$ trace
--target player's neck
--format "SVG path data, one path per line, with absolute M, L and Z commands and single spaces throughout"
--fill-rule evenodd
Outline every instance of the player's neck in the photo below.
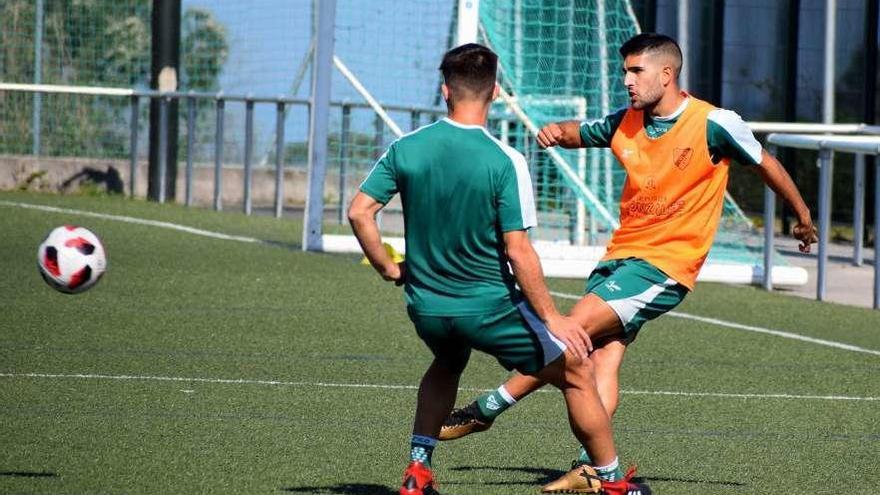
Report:
M 653 117 L 666 117 L 676 112 L 687 97 L 687 94 L 677 88 L 674 92 L 670 91 L 652 108 L 650 110 L 650 115 Z
M 447 117 L 457 123 L 465 125 L 474 125 L 485 126 L 487 122 L 489 110 L 489 105 L 463 103 L 459 103 L 449 110 Z

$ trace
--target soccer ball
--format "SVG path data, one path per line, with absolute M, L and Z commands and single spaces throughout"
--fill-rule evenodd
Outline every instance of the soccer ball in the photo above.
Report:
M 43 279 L 53 288 L 64 293 L 73 294 L 82 292 L 93 286 L 102 276 L 106 268 L 106 256 L 103 246 L 97 236 L 86 228 L 69 225 L 65 225 L 52 230 L 40 245 L 38 251 L 38 266 Z

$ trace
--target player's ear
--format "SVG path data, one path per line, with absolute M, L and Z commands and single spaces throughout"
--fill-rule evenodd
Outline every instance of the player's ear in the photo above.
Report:
M 449 102 L 449 89 L 446 83 L 442 83 L 441 86 L 441 93 L 445 101 Z
M 672 66 L 668 65 L 664 65 L 661 71 L 661 77 L 662 77 L 661 81 L 663 86 L 667 86 L 675 82 L 676 77 L 675 76 L 675 70 Z
M 500 85 L 496 82 L 493 89 L 492 98 L 493 102 L 499 95 L 501 90 Z

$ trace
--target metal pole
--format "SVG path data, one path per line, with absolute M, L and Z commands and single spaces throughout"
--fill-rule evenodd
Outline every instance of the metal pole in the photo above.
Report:
M 411 131 L 413 131 L 419 128 L 420 127 L 421 117 L 421 112 L 417 110 L 413 110 L 411 113 Z
M 875 160 L 874 179 L 874 189 L 875 193 L 874 198 L 874 288 L 873 309 L 880 309 L 880 160 Z
M 679 77 L 680 87 L 686 90 L 690 90 L 689 69 L 688 57 L 689 53 L 689 0 L 679 0 L 678 6 L 677 29 L 678 42 L 682 53 L 682 66 Z
M 773 259 L 772 261 L 774 239 L 775 209 L 775 193 L 770 187 L 765 185 L 764 189 L 764 201 L 765 205 L 764 212 L 764 261 L 763 288 L 769 291 L 773 289 L 772 279 Z
M 373 144 L 374 150 L 374 159 L 378 159 L 382 154 L 384 150 L 384 123 L 382 119 L 377 115 L 374 121 L 374 140 Z
M 187 148 L 186 179 L 185 205 L 189 207 L 193 201 L 193 159 L 195 143 L 196 100 L 193 98 L 187 98 Z
M 327 158 L 330 100 L 334 45 L 334 29 L 336 10 L 336 0 L 322 0 L 316 4 L 317 14 L 314 61 L 312 67 L 311 107 L 309 127 L 309 154 L 307 199 L 305 210 L 305 227 L 303 231 L 303 250 L 312 251 L 322 251 L 323 213 L 324 208 L 323 197 Z
M 222 173 L 224 129 L 224 115 L 225 101 L 219 98 L 216 103 L 216 115 L 215 154 L 215 166 L 214 189 L 214 211 L 222 211 Z
M 130 175 L 129 180 L 130 184 L 130 197 L 134 198 L 136 194 L 137 170 L 137 152 L 139 121 L 139 96 L 131 96 L 130 102 Z
M 865 177 L 866 173 L 865 160 L 865 155 L 856 153 L 854 167 L 855 167 L 854 192 L 854 204 L 853 209 L 854 213 L 853 224 L 854 235 L 853 240 L 854 247 L 853 258 L 853 262 L 854 266 L 863 266 L 863 260 L 864 229 L 865 225 Z
M 835 86 L 836 17 L 837 4 L 837 0 L 826 0 L 824 65 L 823 112 L 823 122 L 827 124 L 834 123 L 835 117 L 835 106 L 834 102 Z
M 765 185 L 764 190 L 764 259 L 763 288 L 769 291 L 773 289 L 772 277 L 773 263 L 772 257 L 773 253 L 775 218 L 775 193 L 770 187 Z M 771 145 L 768 151 L 773 156 L 777 156 L 777 146 Z
M 831 215 L 831 182 L 833 171 L 832 151 L 827 149 L 820 149 L 818 162 L 820 170 L 819 199 L 819 234 L 818 257 L 817 299 L 821 301 L 825 299 L 826 291 L 826 274 L 828 253 L 827 248 L 829 239 Z
M 284 172 L 283 166 L 284 162 L 284 138 L 285 106 L 284 102 L 278 102 L 276 108 L 276 149 L 275 192 L 274 212 L 275 218 L 281 218 L 283 214 L 283 200 Z
M 35 25 L 34 66 L 34 84 L 42 84 L 42 57 L 44 22 L 44 0 L 36 0 Z M 39 157 L 41 146 L 41 122 L 42 94 L 36 91 L 33 95 L 32 124 L 32 154 Z
M 458 5 L 456 46 L 476 42 L 477 40 L 479 20 L 479 0 L 458 0 Z
M 245 215 L 250 215 L 252 211 L 252 178 L 253 174 L 252 165 L 253 124 L 254 102 L 251 100 L 246 100 L 245 134 L 244 167 L 244 187 L 243 208 Z
M 338 219 L 338 224 L 343 225 L 346 220 L 345 210 L 346 198 L 346 180 L 348 160 L 350 132 L 351 106 L 347 105 L 342 105 L 342 117 L 340 143 L 340 166 L 338 182 L 339 196 Z
M 599 69 L 600 77 L 600 106 L 601 116 L 604 117 L 610 113 L 609 71 L 606 12 L 605 0 L 599 0 L 596 2 L 597 10 L 597 17 L 599 53 L 600 65 Z M 612 209 L 613 199 L 612 161 L 610 151 L 606 150 L 601 150 L 604 173 L 604 184 L 605 188 L 603 198 L 605 208 Z M 598 194 L 598 189 L 593 190 Z
M 168 158 L 167 154 L 168 144 L 168 100 L 164 97 L 159 97 L 159 125 L 158 148 L 158 197 L 157 199 L 160 204 L 165 202 L 166 197 L 166 186 L 167 162 Z

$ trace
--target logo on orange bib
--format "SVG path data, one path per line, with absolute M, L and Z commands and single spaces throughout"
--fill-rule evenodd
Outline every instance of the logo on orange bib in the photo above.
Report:
M 693 152 L 692 148 L 674 148 L 674 165 L 681 170 L 683 170 L 687 167 L 690 162 Z

